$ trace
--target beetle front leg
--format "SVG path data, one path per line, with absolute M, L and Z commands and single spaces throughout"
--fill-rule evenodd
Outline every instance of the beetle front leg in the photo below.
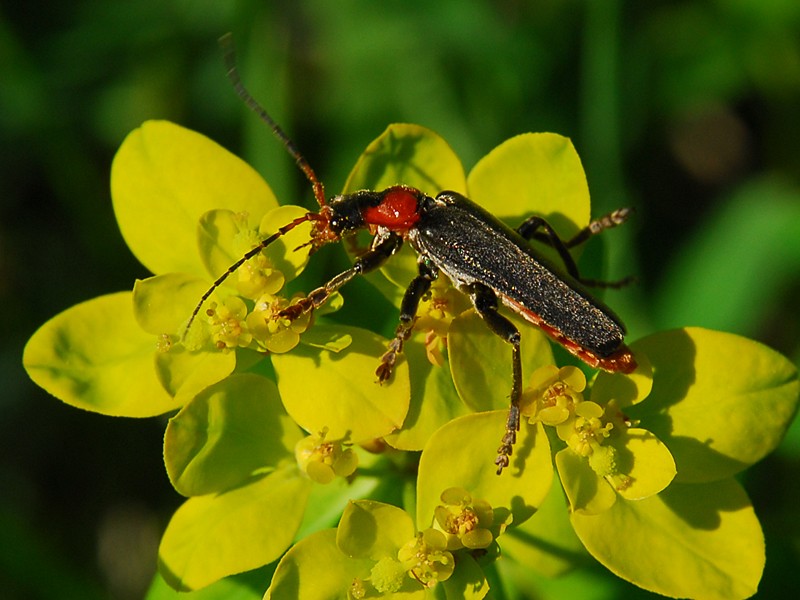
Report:
M 370 272 L 378 268 L 393 254 L 402 246 L 402 238 L 394 233 L 388 232 L 384 235 L 376 238 L 370 249 L 356 259 L 351 268 L 335 276 L 324 285 L 311 291 L 305 298 L 281 311 L 280 316 L 294 320 L 298 318 L 303 314 L 317 308 L 326 302 L 330 295 L 337 291 L 356 276 Z
M 409 339 L 413 328 L 420 301 L 430 289 L 432 282 L 436 279 L 438 272 L 429 260 L 422 258 L 418 263 L 418 269 L 419 275 L 413 279 L 406 290 L 403 298 L 399 317 L 400 323 L 396 329 L 395 336 L 389 344 L 387 352 L 381 358 L 376 373 L 379 383 L 383 383 L 389 379 L 397 359 L 402 352 L 405 341 Z
M 512 386 L 510 398 L 510 406 L 506 426 L 506 430 L 501 442 L 495 462 L 498 476 L 509 463 L 509 457 L 512 453 L 517 433 L 520 428 L 520 417 L 519 406 L 522 390 L 522 376 L 520 346 L 521 337 L 519 331 L 514 324 L 498 312 L 498 302 L 497 297 L 493 290 L 487 286 L 476 282 L 465 287 L 464 291 L 468 293 L 476 310 L 486 323 L 490 330 L 512 346 Z
M 586 285 L 594 287 L 617 288 L 625 286 L 633 281 L 634 277 L 628 277 L 618 281 L 611 282 L 582 278 L 575 262 L 568 250 L 586 241 L 591 237 L 611 228 L 624 224 L 633 211 L 629 208 L 620 208 L 591 222 L 574 236 L 568 240 L 562 240 L 551 226 L 543 217 L 533 216 L 525 220 L 516 230 L 520 235 L 529 240 L 534 239 L 550 246 L 558 252 L 569 274 L 577 280 Z

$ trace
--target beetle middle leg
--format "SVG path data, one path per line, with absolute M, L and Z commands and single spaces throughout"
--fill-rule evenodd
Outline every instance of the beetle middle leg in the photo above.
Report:
M 420 301 L 430 289 L 432 283 L 438 275 L 438 271 L 429 260 L 421 257 L 418 263 L 418 269 L 419 275 L 413 279 L 406 290 L 403 298 L 399 317 L 400 323 L 396 329 L 395 336 L 389 344 L 388 350 L 381 358 L 376 373 L 379 383 L 383 383 L 389 379 L 397 359 L 402 352 L 404 343 L 410 337 L 414 324 Z
M 522 377 L 520 347 L 520 341 L 521 337 L 518 329 L 512 322 L 498 312 L 498 300 L 494 291 L 486 285 L 476 282 L 462 288 L 469 295 L 476 310 L 492 332 L 499 336 L 512 346 L 512 386 L 510 398 L 510 406 L 506 426 L 506 430 L 501 442 L 495 462 L 498 476 L 509 463 L 509 457 L 512 453 L 517 434 L 520 428 L 520 417 L 519 406 L 522 390 Z
M 534 215 L 525 220 L 516 230 L 520 235 L 529 240 L 534 239 L 553 247 L 559 254 L 569 274 L 577 280 L 586 285 L 594 287 L 619 288 L 631 283 L 634 278 L 628 277 L 618 281 L 609 282 L 581 277 L 576 264 L 569 252 L 570 249 L 586 241 L 591 237 L 598 234 L 607 229 L 619 226 L 626 222 L 632 212 L 631 208 L 620 208 L 591 222 L 574 236 L 568 240 L 562 240 L 548 222 L 542 217 Z

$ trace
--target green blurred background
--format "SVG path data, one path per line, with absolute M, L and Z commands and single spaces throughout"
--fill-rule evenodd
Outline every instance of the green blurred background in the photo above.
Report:
M 629 325 L 630 339 L 673 326 L 700 325 L 742 334 L 769 344 L 797 362 L 800 357 L 800 8 L 798 0 L 662 1 L 368 1 L 77 0 L 55 3 L 37 0 L 0 6 L 0 318 L 2 322 L 0 420 L 0 593 L 3 598 L 141 598 L 153 574 L 158 537 L 180 499 L 170 488 L 160 458 L 164 419 L 138 421 L 107 418 L 69 408 L 32 385 L 20 366 L 22 347 L 37 326 L 66 307 L 101 294 L 131 288 L 134 278 L 148 275 L 123 244 L 113 217 L 108 188 L 110 159 L 126 134 L 146 119 L 165 118 L 204 133 L 253 163 L 285 202 L 312 204 L 309 188 L 270 133 L 235 97 L 225 75 L 216 38 L 231 30 L 239 47 L 241 72 L 250 89 L 288 130 L 332 193 L 340 188 L 361 150 L 391 122 L 416 122 L 434 129 L 452 144 L 467 168 L 501 141 L 523 131 L 554 131 L 571 137 L 584 161 L 596 215 L 626 204 L 637 208 L 632 224 L 607 235 L 586 258 L 607 256 L 607 278 L 636 274 L 639 285 L 606 297 Z M 779 598 L 800 587 L 800 432 L 793 430 L 778 452 L 743 475 L 767 535 L 767 567 L 759 596 Z M 540 597 L 610 598 L 644 596 L 598 569 L 556 584 L 536 583 Z M 356 285 L 355 292 L 368 307 L 370 290 Z

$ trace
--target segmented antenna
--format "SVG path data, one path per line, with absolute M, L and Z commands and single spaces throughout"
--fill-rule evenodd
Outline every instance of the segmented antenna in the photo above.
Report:
M 242 101 L 264 122 L 269 126 L 273 133 L 282 143 L 290 155 L 294 158 L 297 165 L 302 171 L 313 187 L 314 195 L 321 208 L 327 204 L 323 185 L 309 164 L 289 137 L 260 104 L 247 90 L 241 81 L 236 64 L 236 54 L 232 34 L 228 33 L 219 38 L 219 43 L 223 51 L 225 65 L 227 70 L 227 75 L 232 84 L 235 91 Z
M 232 36 L 229 32 L 218 40 L 222 48 L 227 74 L 238 97 L 269 126 L 273 133 L 282 143 L 312 185 L 315 197 L 320 206 L 320 213 L 308 213 L 283 226 L 246 253 L 215 280 L 211 286 L 202 296 L 193 311 L 185 327 L 182 338 L 185 339 L 195 319 L 206 301 L 217 288 L 233 273 L 247 261 L 255 256 L 279 238 L 301 224 L 310 221 L 319 221 L 327 224 L 327 204 L 323 186 L 310 166 L 289 137 L 247 90 L 241 81 L 236 64 L 235 50 Z M 330 233 L 326 236 L 327 227 L 323 226 L 306 245 L 318 246 L 334 239 Z
M 302 223 L 315 220 L 319 218 L 316 213 L 308 213 L 303 216 L 295 219 L 289 223 L 281 227 L 274 233 L 260 242 L 259 244 L 247 252 L 238 260 L 229 267 L 223 274 L 219 276 L 209 288 L 202 296 L 193 311 L 185 327 L 182 338 L 185 339 L 195 319 L 205 302 L 218 287 L 233 273 L 247 261 L 255 256 L 279 238 L 287 233 Z

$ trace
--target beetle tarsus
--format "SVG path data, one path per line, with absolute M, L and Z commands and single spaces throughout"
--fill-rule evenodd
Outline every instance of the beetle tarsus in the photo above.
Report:
M 376 375 L 378 378 L 378 383 L 382 384 L 390 378 L 399 355 L 402 354 L 405 341 L 409 339 L 412 332 L 415 318 L 408 322 L 403 322 L 397 327 L 395 336 L 389 343 L 387 352 L 381 357 L 379 366 L 376 370 Z
M 509 457 L 513 454 L 513 447 L 516 442 L 517 433 L 520 427 L 520 415 L 518 405 L 512 402 L 509 412 L 506 424 L 506 430 L 497 453 L 498 455 L 495 460 L 495 464 L 497 468 L 496 474 L 500 475 L 504 468 L 508 467 L 510 463 Z
M 624 224 L 632 213 L 634 212 L 632 208 L 624 207 L 615 210 L 592 221 L 569 240 L 565 241 L 564 244 L 567 248 L 572 248 L 586 241 L 590 238 L 604 231 L 618 226 Z

